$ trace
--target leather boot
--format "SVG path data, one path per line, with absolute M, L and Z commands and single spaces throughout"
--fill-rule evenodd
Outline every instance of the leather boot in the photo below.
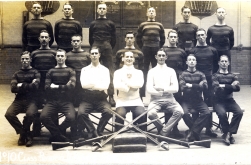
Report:
M 158 120 L 153 122 L 153 123 L 156 127 L 158 132 L 159 135 L 162 130 L 163 126 L 163 125 L 159 119 Z
M 97 134 L 100 136 L 102 136 L 102 134 L 104 130 L 106 125 L 107 125 L 108 121 L 107 121 L 100 119 L 100 121 L 97 128 Z
M 20 132 L 20 136 L 18 140 L 18 144 L 19 146 L 24 145 L 25 145 L 26 139 L 26 135 L 24 131 L 21 133 Z
M 33 142 L 33 136 L 29 130 L 26 134 L 27 135 L 26 138 L 26 147 L 28 147 L 32 146 Z

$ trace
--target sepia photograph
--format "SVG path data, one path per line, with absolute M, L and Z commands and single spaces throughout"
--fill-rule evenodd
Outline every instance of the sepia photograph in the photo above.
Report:
M 250 164 L 251 142 L 251 114 L 250 110 L 251 104 L 251 0 L 223 0 L 213 1 L 157 0 L 139 1 L 115 0 L 93 1 L 89 0 L 29 1 L 18 0 L 8 1 L 0 0 L 0 143 L 0 164 L 49 164 L 120 165 L 168 165 L 176 164 L 213 165 Z

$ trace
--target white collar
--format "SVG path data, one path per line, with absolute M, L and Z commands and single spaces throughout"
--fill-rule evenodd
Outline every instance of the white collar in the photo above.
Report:
M 128 66 L 127 65 L 123 65 L 123 69 L 131 70 L 134 69 L 134 65 Z
M 166 68 L 167 68 L 167 65 L 165 64 L 161 65 L 157 63 L 156 67 L 161 69 Z

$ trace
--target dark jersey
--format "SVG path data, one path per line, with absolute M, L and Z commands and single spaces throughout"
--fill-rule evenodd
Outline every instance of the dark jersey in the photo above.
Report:
M 187 58 L 186 52 L 182 49 L 175 47 L 169 47 L 164 49 L 166 54 L 168 57 L 168 59 L 166 61 L 167 66 L 173 68 L 176 72 L 178 78 L 179 73 L 180 74 L 184 69 L 185 71 L 186 65 L 185 65 L 186 63 L 186 56 Z
M 217 71 L 218 67 L 218 58 L 219 60 L 218 54 L 216 49 L 210 46 L 197 46 L 188 52 L 191 54 L 194 54 L 196 58 L 197 62 L 197 66 L 196 67 L 199 71 L 203 72 L 206 76 L 210 76 Z
M 196 32 L 198 28 L 198 26 L 192 23 L 188 23 L 180 22 L 174 26 L 173 29 L 177 31 L 178 35 L 178 46 L 183 49 L 185 49 L 187 43 L 190 43 L 190 40 L 193 44 L 193 46 L 195 46 L 197 41 L 196 38 Z
M 153 47 L 161 47 L 164 45 L 165 41 L 165 33 L 163 25 L 161 23 L 154 21 L 148 21 L 141 23 L 138 28 L 136 39 L 136 42 L 140 49 L 142 46 Z
M 238 85 L 231 85 L 234 81 L 238 81 L 238 77 L 235 75 L 231 73 L 223 74 L 218 71 L 214 75 L 213 73 L 212 80 L 212 84 L 215 94 L 215 98 L 218 99 L 222 100 L 232 98 L 233 96 L 233 92 L 237 92 L 240 91 L 240 86 Z M 225 84 L 225 87 L 219 87 L 219 84 Z
M 36 92 L 39 86 L 40 80 L 40 74 L 36 69 L 32 68 L 30 69 L 21 69 L 13 74 L 11 82 L 11 92 L 17 94 L 16 97 L 18 99 L 22 98 L 27 99 L 34 99 L 36 95 Z M 17 87 L 18 82 L 19 83 L 23 83 L 21 87 Z M 33 80 L 36 80 L 34 83 Z
M 126 48 L 119 50 L 116 54 L 116 63 L 115 61 L 116 70 L 119 69 L 123 67 L 122 56 L 124 53 L 129 51 L 132 52 L 135 59 L 134 66 L 135 68 L 143 71 L 144 65 L 143 66 L 144 62 L 144 56 L 142 52 L 136 49 Z
M 202 98 L 202 92 L 203 90 L 208 88 L 208 86 L 205 75 L 201 72 L 197 70 L 195 72 L 191 72 L 187 70 L 184 70 L 179 77 L 179 82 L 181 90 L 183 93 L 183 99 L 186 100 Z M 188 83 L 192 84 L 192 87 L 190 88 L 189 89 L 186 85 L 186 83 Z
M 48 71 L 46 75 L 45 88 L 47 95 L 48 100 L 67 100 L 67 101 L 71 100 L 71 97 L 72 89 L 74 89 L 76 81 L 75 72 L 72 68 L 67 67 L 65 68 L 53 68 Z M 49 86 L 52 84 L 59 85 L 59 88 L 54 89 Z
M 232 28 L 226 25 L 221 26 L 217 25 L 210 26 L 207 32 L 207 38 L 206 40 L 207 44 L 212 46 L 218 50 L 222 51 L 227 50 L 233 49 L 232 48 L 234 44 L 234 32 Z
M 93 21 L 92 20 L 89 30 L 89 42 L 91 46 L 93 45 L 94 41 L 109 41 L 113 49 L 116 43 L 116 28 L 114 22 L 106 18 L 99 18 Z
M 53 30 L 50 22 L 46 20 L 42 19 L 33 19 L 31 20 L 26 22 L 23 27 L 22 39 L 23 45 L 25 48 L 28 44 L 28 46 L 35 46 L 39 47 L 40 46 L 40 42 L 38 39 L 39 35 L 40 37 L 41 30 L 47 30 L 51 39 L 49 43 L 50 47 L 53 44 L 54 40 L 53 34 Z
M 55 40 L 59 48 L 65 49 L 68 48 L 72 48 L 71 42 L 71 38 L 74 34 L 78 34 L 82 36 L 82 27 L 79 21 L 72 19 L 65 19 L 63 18 L 59 20 L 55 23 L 54 33 L 55 31 Z

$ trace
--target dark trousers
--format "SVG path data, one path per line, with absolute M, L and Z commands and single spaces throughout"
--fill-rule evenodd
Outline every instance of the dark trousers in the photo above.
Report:
M 212 81 L 212 75 L 208 76 L 206 76 L 207 83 L 208 85 L 208 89 L 203 90 L 203 95 L 205 103 L 210 107 L 212 106 L 212 98 L 213 94 Z
M 116 113 L 117 113 L 123 117 L 124 118 L 126 118 L 126 114 L 131 111 L 133 116 L 133 119 L 137 118 L 140 115 L 145 112 L 145 108 L 141 106 L 127 106 L 125 107 L 120 107 L 116 108 Z M 144 115 L 132 124 L 134 124 L 135 125 L 143 123 L 147 121 L 147 114 Z M 117 115 L 115 121 L 116 122 L 122 124 L 124 124 L 124 120 L 120 118 Z M 146 131 L 147 129 L 147 125 L 144 125 L 139 127 L 141 130 Z M 115 131 L 117 131 L 121 129 L 122 127 L 123 126 L 116 125 L 115 127 Z
M 95 100 L 91 102 L 82 101 L 79 106 L 77 120 L 78 118 L 78 124 L 79 126 L 84 125 L 87 129 L 89 132 L 93 132 L 96 130 L 92 122 L 89 117 L 89 113 L 90 113 L 94 110 L 98 111 L 102 113 L 102 117 L 100 119 L 97 130 L 99 130 L 99 132 L 102 132 L 104 129 L 106 125 L 112 116 L 112 113 L 108 110 L 112 108 L 111 107 L 107 100 L 99 101 L 95 101 Z
M 52 136 L 60 135 L 64 131 L 69 127 L 70 127 L 73 122 L 75 119 L 75 110 L 72 102 L 66 101 L 48 101 L 46 105 L 44 107 L 40 116 L 41 121 L 44 125 L 50 132 Z M 58 127 L 53 121 L 53 117 L 59 112 L 64 113 L 65 119 Z
M 199 134 L 203 128 L 204 127 L 208 125 L 208 121 L 210 118 L 210 113 L 208 107 L 202 99 L 203 98 L 199 99 L 193 100 L 195 99 L 187 100 L 183 100 L 181 104 L 182 107 L 184 112 L 183 119 L 185 123 L 189 128 L 192 131 Z M 191 117 L 189 113 L 191 113 L 192 109 L 193 110 L 200 114 L 198 118 L 195 120 Z
M 239 126 L 240 123 L 243 115 L 243 113 L 241 109 L 238 104 L 237 104 L 233 98 L 229 98 L 231 99 L 221 100 L 215 100 L 214 104 L 214 108 L 219 118 L 220 124 L 221 124 L 223 133 L 225 133 L 229 132 L 232 134 L 236 134 L 238 130 Z M 228 118 L 226 112 L 232 112 L 233 114 L 233 116 L 230 123 L 229 124 Z
M 112 48 L 109 42 L 106 41 L 102 42 L 97 42 L 95 40 L 92 46 L 92 47 L 95 46 L 99 48 L 99 51 L 101 55 L 100 60 L 101 60 L 103 65 L 109 69 L 110 73 L 110 82 L 109 87 L 107 92 L 109 96 L 113 96 L 114 94 L 113 78 L 114 70 L 113 55 Z
M 26 99 L 15 99 L 8 109 L 7 110 L 5 114 L 5 116 L 8 121 L 15 130 L 17 134 L 24 133 L 24 131 L 30 131 L 30 127 L 33 121 L 35 115 L 38 111 L 38 109 L 35 101 L 34 100 Z M 18 114 L 20 113 L 24 113 L 25 111 L 26 115 L 23 122 L 23 126 L 17 117 Z

